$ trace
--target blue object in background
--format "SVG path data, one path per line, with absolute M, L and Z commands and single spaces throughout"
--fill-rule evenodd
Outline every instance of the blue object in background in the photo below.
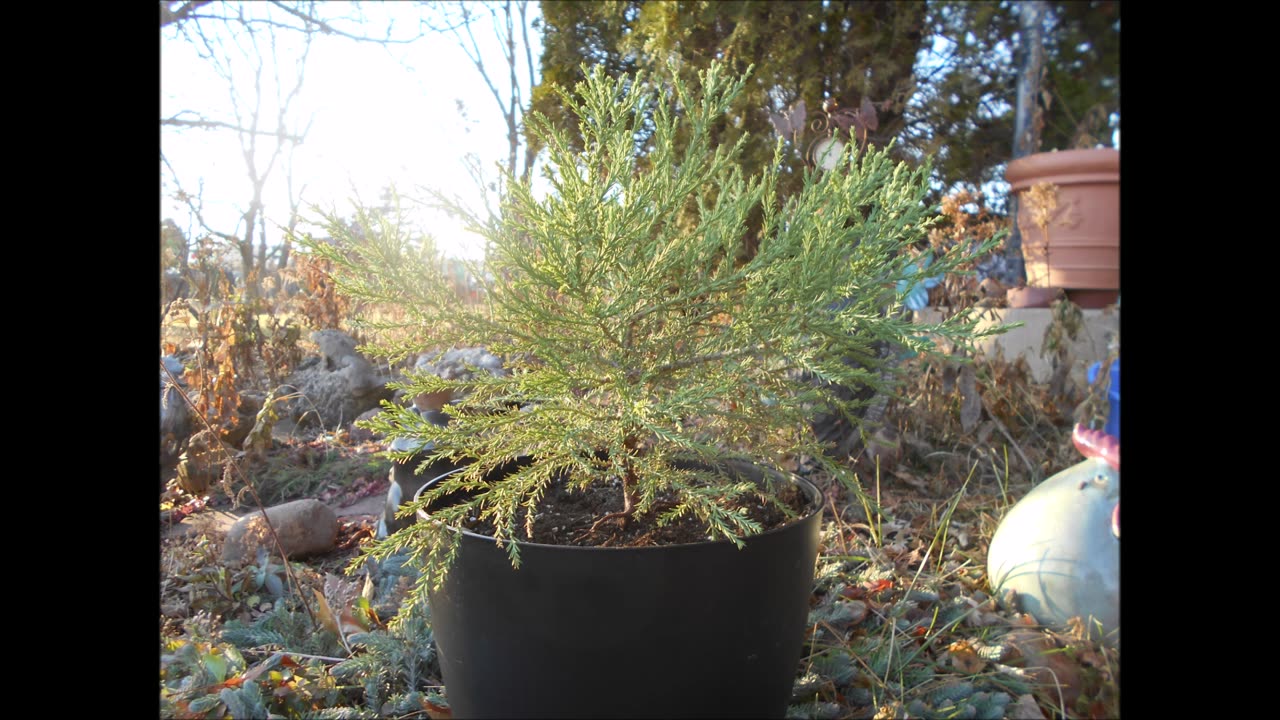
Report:
M 924 253 L 919 260 L 908 267 L 906 271 L 906 277 L 897 282 L 897 292 L 904 295 L 903 304 L 909 309 L 915 311 L 923 310 L 927 306 L 929 297 L 929 290 L 941 283 L 943 277 L 939 275 L 924 277 L 917 280 L 912 276 L 923 275 L 932 263 L 933 258 L 931 253 Z
M 1111 366 L 1110 373 L 1110 381 L 1108 389 L 1109 412 L 1104 431 L 1119 440 L 1120 436 L 1120 361 L 1118 356 Z M 1100 361 L 1090 366 L 1087 376 L 1088 382 L 1092 385 L 1095 381 L 1101 366 Z

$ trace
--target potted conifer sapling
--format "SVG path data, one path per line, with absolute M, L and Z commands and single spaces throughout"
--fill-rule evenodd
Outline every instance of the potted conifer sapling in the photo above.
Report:
M 895 164 L 882 149 L 847 149 L 834 171 L 808 174 L 798 195 L 778 197 L 781 140 L 772 167 L 746 178 L 737 161 L 741 145 L 716 146 L 711 134 L 746 81 L 713 64 L 692 88 L 679 81 L 667 87 L 645 74 L 611 80 L 599 67 L 563 99 L 582 129 L 581 150 L 543 116 L 530 119 L 548 154 L 546 197 L 511 176 L 498 214 L 469 222 L 488 241 L 481 303 L 460 303 L 440 274 L 433 249 L 384 222 L 356 235 L 329 219 L 335 243 L 308 246 L 332 261 L 339 289 L 369 302 L 397 304 L 408 340 L 376 344 L 392 359 L 422 346 L 481 346 L 505 360 L 507 374 L 475 373 L 465 382 L 421 374 L 401 385 L 411 395 L 447 392 L 446 424 L 428 422 L 410 409 L 388 403 L 371 429 L 420 442 L 422 466 L 457 468 L 428 482 L 401 515 L 421 518 L 370 549 L 377 558 L 409 550 L 421 565 L 448 696 L 455 717 L 783 716 L 800 659 L 818 546 L 822 500 L 813 484 L 781 469 L 806 456 L 830 476 L 854 481 L 813 437 L 809 421 L 814 412 L 840 413 L 857 424 L 860 408 L 832 391 L 835 385 L 893 385 L 876 349 L 884 343 L 930 353 L 930 334 L 969 348 L 978 331 L 967 313 L 923 327 L 902 314 L 898 282 L 912 276 L 911 246 L 922 242 L 935 219 L 924 202 L 929 168 Z M 943 256 L 933 263 L 936 273 L 953 269 L 963 258 Z

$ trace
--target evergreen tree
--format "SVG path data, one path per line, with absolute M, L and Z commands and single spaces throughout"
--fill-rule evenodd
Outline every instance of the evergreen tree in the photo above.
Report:
M 554 83 L 569 88 L 584 78 L 579 65 L 601 63 L 612 77 L 643 69 L 660 84 L 670 85 L 672 70 L 689 83 L 715 59 L 736 73 L 754 64 L 751 80 L 711 133 L 713 143 L 731 145 L 748 135 L 741 159 L 749 174 L 772 162 L 775 133 L 769 113 L 782 111 L 800 99 L 817 110 L 825 99 L 835 99 L 842 107 L 857 108 L 865 97 L 879 105 L 879 126 L 869 139 L 881 147 L 898 135 L 904 124 L 903 112 L 912 93 L 912 70 L 924 39 L 926 8 L 924 2 L 697 2 L 542 3 L 544 30 L 541 84 L 534 94 L 534 107 L 576 138 L 580 137 L 549 87 Z M 800 188 L 803 144 L 784 155 L 780 190 L 785 196 Z
M 332 215 L 325 220 L 348 254 L 329 244 L 307 244 L 310 251 L 331 261 L 341 290 L 361 299 L 400 305 L 414 346 L 481 346 L 506 359 L 510 374 L 454 379 L 417 374 L 398 386 L 410 394 L 449 392 L 448 424 L 436 425 L 404 407 L 390 406 L 367 427 L 433 447 L 424 462 L 472 463 L 422 495 L 415 510 L 456 492 L 469 498 L 431 511 L 442 524 L 418 523 L 399 531 L 371 551 L 381 560 L 407 546 L 425 559 L 430 582 L 449 564 L 457 535 L 442 529 L 472 519 L 493 523 L 492 533 L 518 562 L 519 542 L 530 537 L 550 487 L 609 488 L 620 495 L 622 510 L 598 517 L 583 538 L 608 520 L 624 527 L 635 517 L 653 519 L 659 528 L 687 517 L 707 536 L 740 540 L 763 529 L 737 501 L 749 496 L 782 509 L 779 499 L 735 475 L 722 462 L 743 460 L 778 465 L 788 457 L 811 456 L 833 475 L 853 482 L 807 425 L 817 410 L 838 414 L 857 427 L 863 403 L 837 394 L 835 387 L 867 385 L 888 391 L 893 370 L 876 349 L 883 344 L 924 353 L 937 352 L 929 336 L 968 349 L 979 335 L 973 315 L 963 312 L 934 325 L 917 325 L 895 311 L 919 269 L 910 250 L 937 220 L 924 202 L 929 165 L 913 169 L 891 160 L 884 149 L 844 153 L 832 172 L 805 172 L 799 191 L 784 199 L 778 191 L 781 142 L 774 140 L 775 159 L 761 173 L 745 175 L 740 155 L 750 138 L 728 145 L 710 138 L 750 81 L 713 63 L 688 84 L 676 73 L 670 94 L 641 74 L 611 80 L 599 66 L 563 100 L 582 129 L 581 151 L 573 150 L 568 134 L 534 113 L 532 126 L 549 149 L 550 194 L 540 200 L 527 182 L 508 176 L 510 191 L 499 218 L 470 217 L 471 226 L 489 242 L 484 303 L 458 304 L 434 266 L 389 224 L 360 239 Z M 761 217 L 757 253 L 740 260 L 734 257 L 754 213 Z M 945 253 L 931 267 L 947 273 L 964 260 L 963 250 Z M 649 135 L 649 152 L 636 153 L 635 137 Z M 385 345 L 371 350 L 391 356 L 405 348 Z
M 1012 150 L 1018 35 L 1017 2 L 881 2 L 816 0 L 812 2 L 644 2 L 624 0 L 617 2 L 543 3 L 542 83 L 534 90 L 533 106 L 578 140 L 580 133 L 550 87 L 555 83 L 568 88 L 583 78 L 579 66 L 600 64 L 615 78 L 642 68 L 666 84 L 665 64 L 672 59 L 685 80 L 717 58 L 737 72 L 754 62 L 753 78 L 713 134 L 715 142 L 733 143 L 746 132 L 753 137 L 741 154 L 746 172 L 755 172 L 771 161 L 774 132 L 768 117 L 803 99 L 813 119 L 826 99 L 856 109 L 865 98 L 876 104 L 878 125 L 868 139 L 881 147 L 897 139 L 895 158 L 919 162 L 926 156 L 935 158 L 934 198 L 961 183 L 976 189 L 999 178 Z M 1046 75 L 1042 83 L 1043 149 L 1067 148 L 1082 143 L 1110 145 L 1119 114 L 1119 3 L 1094 0 L 1087 2 L 1052 2 L 1046 22 Z M 785 195 L 798 189 L 804 142 L 784 157 L 780 189 Z

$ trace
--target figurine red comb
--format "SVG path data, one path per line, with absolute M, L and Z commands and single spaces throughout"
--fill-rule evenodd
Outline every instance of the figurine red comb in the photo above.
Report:
M 1088 458 L 1101 458 L 1118 471 L 1120 470 L 1120 460 L 1119 439 L 1102 431 L 1089 429 L 1078 423 L 1073 430 L 1072 439 L 1077 450 L 1084 456 Z

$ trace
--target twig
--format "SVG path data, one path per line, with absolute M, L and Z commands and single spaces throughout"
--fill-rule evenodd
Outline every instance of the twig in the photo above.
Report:
M 169 126 L 215 130 L 220 129 L 229 129 L 237 132 L 269 137 L 276 137 L 296 143 L 301 143 L 304 139 L 304 135 L 289 134 L 280 129 L 273 131 L 260 130 L 242 127 L 236 124 L 202 118 L 198 119 L 184 119 L 176 116 L 169 118 L 162 118 L 160 122 L 162 126 Z
M 240 653 L 254 653 L 276 655 L 308 659 L 316 659 L 331 662 L 344 662 L 351 658 L 341 658 L 326 656 L 305 654 L 284 650 L 270 650 L 258 648 L 241 648 Z
M 987 404 L 986 400 L 979 395 L 982 401 L 984 410 L 1000 432 L 1009 442 L 1013 447 L 1016 453 L 1022 460 L 1027 467 L 1031 476 L 1032 482 L 1037 482 L 1039 473 L 1027 457 L 1015 439 L 1013 438 L 1004 424 L 991 410 Z

